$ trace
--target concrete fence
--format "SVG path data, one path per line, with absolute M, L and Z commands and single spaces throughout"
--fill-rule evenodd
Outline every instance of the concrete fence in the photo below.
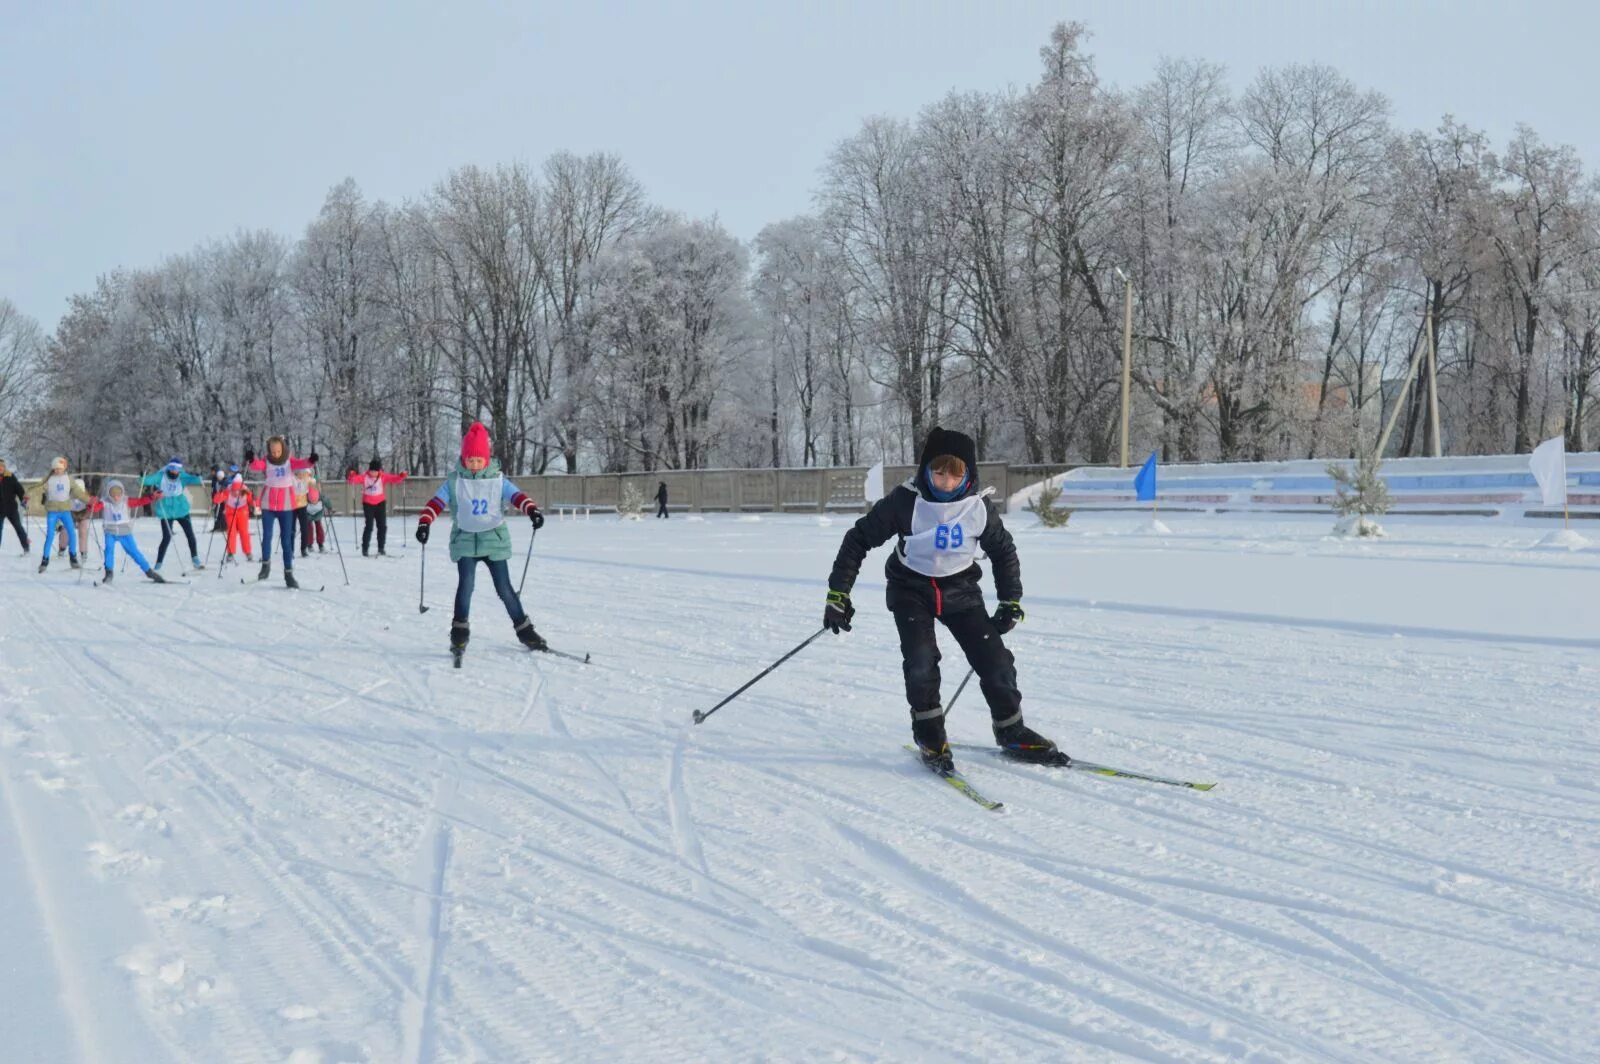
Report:
M 615 512 L 628 484 L 637 489 L 648 512 L 655 510 L 654 498 L 659 484 L 666 483 L 671 512 L 795 512 L 799 513 L 860 512 L 865 508 L 864 489 L 868 466 L 851 467 L 661 471 L 647 473 L 513 476 L 513 480 L 546 511 Z M 1043 479 L 1075 468 L 1069 465 L 1019 465 L 1007 463 L 979 463 L 980 484 L 996 487 L 995 502 L 1004 508 L 1009 497 Z M 436 493 L 444 477 L 415 475 L 400 485 L 391 485 L 387 491 L 391 512 L 415 513 Z M 321 481 L 322 498 L 341 516 L 360 512 L 360 486 L 345 483 L 342 474 L 334 474 Z M 106 478 L 120 479 L 132 496 L 140 494 L 140 473 L 85 472 L 72 474 L 83 479 L 91 494 L 97 494 Z M 883 470 L 886 489 L 909 479 L 915 468 L 909 465 L 889 465 Z M 211 507 L 209 485 L 189 489 L 192 511 L 203 514 Z M 38 501 L 39 480 L 24 481 L 31 515 L 43 514 Z M 260 481 L 247 478 L 253 490 L 260 491 Z

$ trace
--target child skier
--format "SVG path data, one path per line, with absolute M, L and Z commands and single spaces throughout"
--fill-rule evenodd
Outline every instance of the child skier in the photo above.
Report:
M 245 484 L 242 475 L 234 474 L 226 489 L 213 494 L 213 503 L 224 515 L 226 537 L 223 565 L 235 563 L 238 547 L 242 545 L 246 561 L 254 561 L 250 527 L 251 518 L 260 514 L 255 496 Z
M 191 505 L 187 491 L 188 487 L 204 484 L 202 478 L 185 470 L 182 460 L 174 456 L 162 471 L 145 476 L 140 482 L 143 487 L 155 489 L 156 501 L 153 512 L 161 523 L 162 536 L 154 568 L 159 572 L 173 537 L 172 527 L 175 523 L 182 528 L 191 556 L 192 568 L 199 570 L 204 568 L 198 553 L 196 538 L 191 518 Z
M 4 524 L 8 521 L 16 532 L 24 556 L 30 552 L 30 541 L 22 519 L 22 510 L 26 505 L 26 495 L 20 481 L 3 460 L 0 460 L 0 540 L 3 540 Z
M 113 580 L 117 547 L 122 547 L 147 578 L 157 583 L 165 583 L 164 578 L 151 567 L 135 542 L 132 527 L 132 510 L 156 501 L 156 496 L 147 495 L 136 499 L 128 499 L 121 481 L 113 479 L 106 482 L 104 496 L 95 502 L 94 509 L 101 514 L 104 533 L 104 575 L 102 583 L 109 583 Z
M 47 515 L 45 532 L 42 541 L 41 561 L 38 572 L 44 573 L 50 560 L 50 550 L 58 525 L 64 529 L 68 537 L 69 565 L 74 569 L 79 569 L 77 534 L 71 512 L 73 499 L 88 505 L 89 499 L 84 486 L 69 475 L 67 458 L 58 456 L 52 462 L 51 473 L 41 485 L 40 496 Z
M 391 474 L 383 471 L 381 458 L 373 457 L 366 473 L 362 474 L 352 469 L 348 471 L 346 477 L 348 483 L 362 485 L 362 505 L 365 519 L 362 537 L 362 555 L 368 556 L 374 528 L 377 532 L 378 556 L 385 556 L 387 528 L 386 485 L 402 483 L 408 477 L 408 473 Z
M 482 424 L 475 421 L 463 438 L 459 467 L 449 475 L 419 515 L 415 538 L 424 546 L 428 541 L 431 523 L 448 508 L 451 514 L 450 557 L 459 570 L 451 632 L 451 650 L 458 668 L 470 635 L 468 620 L 477 564 L 481 562 L 488 567 L 496 590 L 514 624 L 516 637 L 531 650 L 547 650 L 546 641 L 537 633 L 509 580 L 508 562 L 511 555 L 510 534 L 504 523 L 503 511 L 506 505 L 527 515 L 535 531 L 543 526 L 544 518 L 535 503 L 502 475 L 498 462 L 492 458 L 489 434 Z
M 892 490 L 845 534 L 830 576 L 823 626 L 836 633 L 850 630 L 854 610 L 849 595 L 866 554 L 895 536 L 899 542 L 886 563 L 887 603 L 898 629 L 914 740 L 926 764 L 941 770 L 953 769 L 940 699 L 939 653 L 935 637 L 935 620 L 952 633 L 976 673 L 990 710 L 995 741 L 1007 755 L 1023 760 L 1046 761 L 1056 757 L 1056 745 L 1025 726 L 1013 657 L 1001 639 L 1022 620 L 1020 567 L 1014 543 L 995 507 L 978 487 L 975 445 L 967 435 L 935 427 L 923 447 L 912 479 Z M 1000 603 L 992 616 L 985 612 L 976 557 L 980 548 L 991 557 Z
M 265 486 L 261 504 L 263 553 L 258 580 L 265 580 L 270 574 L 270 562 L 275 526 L 280 540 L 285 585 L 290 588 L 300 587 L 292 571 L 294 562 L 295 498 L 293 475 L 294 470 L 314 468 L 318 459 L 315 451 L 306 459 L 292 457 L 283 436 L 273 436 L 267 441 L 265 458 L 257 458 L 252 450 L 246 452 L 246 463 L 251 470 L 265 473 Z
M 73 478 L 73 485 L 77 492 L 82 492 L 82 498 L 75 493 L 70 502 L 70 514 L 74 533 L 82 549 L 80 553 L 80 560 L 87 560 L 88 554 L 89 536 L 88 523 L 91 509 L 87 488 L 82 478 Z M 69 536 L 64 523 L 57 536 L 57 557 L 67 552 L 69 544 Z
M 322 509 L 320 489 L 309 468 L 295 470 L 295 514 L 300 533 L 300 557 L 307 557 L 314 537 L 320 552 L 325 552 L 320 514 Z M 316 516 L 312 515 L 315 506 Z

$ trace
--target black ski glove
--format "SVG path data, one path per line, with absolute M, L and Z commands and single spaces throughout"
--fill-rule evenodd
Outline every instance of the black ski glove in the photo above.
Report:
M 835 634 L 851 631 L 851 621 L 855 612 L 848 593 L 829 589 L 827 595 L 823 626 Z
M 246 465 L 251 463 L 256 459 L 256 454 L 252 448 L 247 448 L 244 453 L 244 461 Z
M 527 512 L 533 528 L 536 531 L 543 528 L 545 521 L 544 516 L 537 506 L 532 506 Z
M 418 543 L 425 545 L 428 541 L 431 525 L 430 523 L 419 523 L 416 527 L 414 535 Z
M 991 619 L 994 626 L 999 633 L 1003 635 L 1008 633 L 1025 620 L 1025 613 L 1019 601 L 1004 601 L 999 603 L 997 608 Z

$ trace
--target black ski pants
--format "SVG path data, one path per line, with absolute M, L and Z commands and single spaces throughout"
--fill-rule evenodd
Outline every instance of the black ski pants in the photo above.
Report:
M 29 549 L 29 538 L 20 517 L 17 509 L 14 507 L 0 514 L 4 521 L 9 521 L 15 531 L 25 552 Z M 0 522 L 0 541 L 3 541 L 3 522 Z
M 169 518 L 161 519 L 161 528 L 162 536 L 157 555 L 157 568 L 163 563 L 169 546 L 173 538 L 172 527 L 176 525 L 181 526 L 187 541 L 190 557 L 198 556 L 197 542 L 190 516 L 184 516 L 179 518 Z
M 386 500 L 375 503 L 363 502 L 363 511 L 365 518 L 362 540 L 362 551 L 364 555 L 368 553 L 375 528 L 376 529 L 378 549 L 383 552 L 386 548 L 387 523 Z
M 981 608 L 942 613 L 936 617 L 932 611 L 918 603 L 893 610 L 901 644 L 907 699 L 913 715 L 941 705 L 939 663 L 941 659 L 934 628 L 936 618 L 954 636 L 975 671 L 994 723 L 1005 723 L 1020 714 L 1021 700 L 1013 657 L 987 614 Z

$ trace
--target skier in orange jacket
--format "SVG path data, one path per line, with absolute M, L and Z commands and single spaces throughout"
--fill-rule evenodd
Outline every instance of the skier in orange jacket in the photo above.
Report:
M 223 508 L 226 530 L 226 552 L 224 564 L 236 562 L 235 553 L 241 542 L 247 561 L 254 561 L 253 557 L 250 523 L 252 517 L 260 514 L 254 494 L 245 485 L 241 474 L 234 474 L 226 490 L 217 492 L 213 497 L 213 503 Z

